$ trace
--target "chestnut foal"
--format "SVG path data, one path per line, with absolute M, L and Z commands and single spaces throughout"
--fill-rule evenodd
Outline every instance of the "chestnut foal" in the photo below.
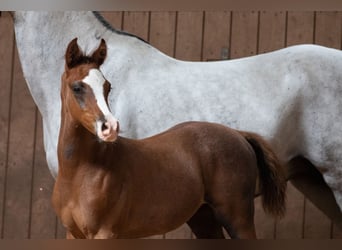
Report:
M 160 134 L 141 140 L 134 140 L 118 136 L 118 122 L 110 112 L 107 103 L 110 85 L 99 70 L 106 56 L 106 45 L 103 39 L 97 50 L 90 57 L 82 54 L 75 38 L 69 45 L 66 52 L 66 64 L 62 79 L 61 97 L 62 101 L 62 115 L 58 146 L 59 170 L 53 193 L 52 201 L 56 212 L 67 230 L 69 238 L 137 238 L 166 233 L 187 222 L 197 237 L 216 238 L 224 238 L 222 230 L 217 231 L 217 224 L 223 226 L 232 238 L 255 238 L 254 215 L 254 197 L 259 191 L 262 195 L 264 209 L 274 215 L 283 215 L 285 208 L 285 192 L 286 184 L 284 172 L 277 158 L 264 140 L 259 135 L 234 130 L 218 124 L 203 122 L 189 122 L 180 124 Z M 203 226 L 198 222 L 211 222 Z M 210 233 L 211 227 L 216 229 Z

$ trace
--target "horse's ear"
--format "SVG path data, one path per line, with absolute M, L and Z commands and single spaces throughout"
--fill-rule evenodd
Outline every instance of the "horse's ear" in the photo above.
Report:
M 91 57 L 98 66 L 102 65 L 106 57 L 107 53 L 107 48 L 106 43 L 104 39 L 101 39 L 101 42 L 98 48 L 94 52 Z
M 70 69 L 71 68 L 77 65 L 82 57 L 83 57 L 83 54 L 79 47 L 77 43 L 77 38 L 74 38 L 69 44 L 66 51 L 65 57 L 66 63 L 66 67 Z

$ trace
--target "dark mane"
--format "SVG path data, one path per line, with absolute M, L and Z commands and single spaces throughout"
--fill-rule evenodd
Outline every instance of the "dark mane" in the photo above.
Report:
M 99 21 L 108 29 L 115 33 L 120 35 L 124 35 L 137 38 L 138 39 L 148 44 L 148 42 L 143 39 L 142 38 L 130 33 L 127 33 L 127 32 L 115 29 L 111 24 L 107 22 L 107 21 L 99 12 L 95 11 L 92 12 L 97 19 Z

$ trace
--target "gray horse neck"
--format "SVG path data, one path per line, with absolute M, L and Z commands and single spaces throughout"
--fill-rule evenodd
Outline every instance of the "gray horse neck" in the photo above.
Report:
M 102 68 L 105 70 L 104 74 L 110 77 L 114 74 L 117 77 L 122 77 L 122 79 L 117 79 L 115 87 L 119 88 L 118 84 L 122 83 L 127 76 L 128 72 L 126 68 L 122 64 L 128 65 L 130 63 L 143 66 L 146 65 L 146 60 L 151 60 L 161 53 L 154 53 L 157 51 L 144 42 L 139 40 L 133 36 L 121 32 L 115 32 L 106 26 L 91 12 L 75 12 L 71 11 L 61 12 L 15 12 L 15 28 L 16 40 L 21 63 L 25 78 L 28 83 L 30 91 L 43 117 L 59 114 L 51 114 L 51 109 L 56 112 L 54 108 L 41 103 L 49 103 L 54 99 L 58 112 L 60 77 L 64 68 L 64 60 L 63 56 L 68 43 L 77 36 L 78 42 L 84 54 L 88 55 L 97 47 L 101 38 L 105 39 L 111 48 L 107 56 L 107 60 Z M 49 100 L 44 100 L 48 96 Z M 32 61 L 34 57 L 34 64 Z

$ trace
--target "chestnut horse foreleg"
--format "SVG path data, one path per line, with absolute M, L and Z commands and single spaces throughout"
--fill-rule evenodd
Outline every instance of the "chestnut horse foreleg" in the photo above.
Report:
M 223 233 L 221 224 L 218 222 L 212 209 L 208 204 L 203 204 L 187 223 L 196 237 L 196 238 L 201 239 L 221 239 L 225 238 Z
M 295 187 L 318 208 L 329 218 L 332 220 L 335 225 L 342 229 L 342 214 L 334 196 L 331 190 L 326 183 L 321 173 L 317 169 L 310 161 L 303 157 L 296 157 L 290 161 L 287 165 L 288 171 L 288 178 Z

